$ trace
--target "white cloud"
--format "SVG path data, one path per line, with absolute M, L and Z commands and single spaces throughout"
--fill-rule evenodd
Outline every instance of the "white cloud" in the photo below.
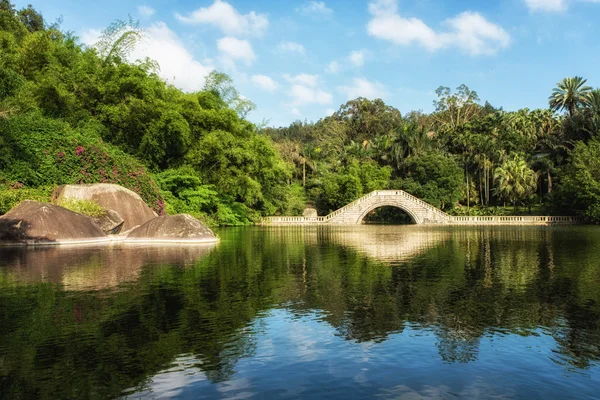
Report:
M 337 89 L 348 97 L 348 101 L 360 97 L 364 97 L 368 99 L 372 99 L 383 98 L 387 95 L 384 87 L 381 83 L 377 82 L 372 82 L 364 78 L 353 78 L 353 86 L 341 86 Z
M 138 12 L 141 16 L 145 17 L 149 17 L 155 14 L 155 10 L 153 8 L 146 5 L 142 5 L 137 7 Z
M 308 86 L 317 86 L 319 79 L 319 75 L 307 74 L 304 73 L 293 76 L 288 74 L 284 74 L 284 78 L 289 82 L 293 84 L 298 84 Z
M 217 47 L 218 49 L 226 60 L 235 61 L 241 61 L 248 65 L 252 64 L 256 58 L 251 45 L 249 41 L 235 38 L 233 37 L 225 37 L 217 40 Z
M 558 13 L 566 11 L 571 3 L 577 1 L 587 3 L 600 3 L 600 0 L 523 0 L 531 12 L 553 12 Z
M 299 84 L 294 84 L 291 88 L 289 94 L 292 98 L 292 104 L 295 106 L 300 106 L 308 104 L 312 104 L 327 105 L 332 102 L 332 97 L 331 93 L 325 91 L 318 88 L 312 87 L 307 86 Z
M 307 3 L 302 7 L 298 8 L 295 10 L 303 15 L 328 15 L 334 12 L 333 10 L 327 7 L 325 3 L 321 1 L 311 1 Z
M 277 89 L 278 85 L 273 79 L 265 75 L 252 75 L 251 80 L 254 84 L 256 86 L 263 90 L 270 92 L 274 92 Z
M 332 61 L 326 66 L 325 71 L 328 73 L 335 74 L 339 72 L 341 68 L 340 64 L 336 61 Z
M 330 116 L 334 114 L 336 111 L 335 109 L 329 108 L 325 111 L 326 115 L 326 116 Z
M 358 67 L 359 67 L 363 66 L 365 62 L 366 52 L 367 51 L 362 50 L 358 50 L 356 51 L 352 51 L 348 57 L 349 61 L 354 65 Z
M 369 35 L 400 45 L 418 44 L 430 51 L 451 47 L 456 47 L 473 56 L 494 54 L 510 45 L 510 36 L 503 28 L 489 21 L 478 13 L 467 11 L 443 22 L 447 30 L 438 32 L 431 28 L 421 20 L 416 18 L 404 18 L 398 14 L 397 0 L 374 0 L 369 5 L 369 10 L 373 18 L 368 22 L 367 29 Z
M 525 2 L 530 11 L 534 12 L 538 11 L 543 12 L 561 12 L 567 10 L 567 4 L 566 0 L 525 0 Z
M 328 92 L 319 88 L 320 78 L 318 75 L 306 74 L 300 74 L 293 76 L 284 73 L 284 79 L 291 84 L 288 93 L 292 100 L 291 106 L 297 107 L 309 104 L 313 104 L 326 105 L 331 103 L 333 98 L 330 92 Z
M 254 11 L 244 15 L 240 14 L 237 10 L 228 3 L 221 0 L 215 0 L 213 4 L 208 7 L 200 8 L 194 11 L 187 16 L 176 14 L 176 18 L 184 23 L 195 24 L 207 24 L 212 25 L 222 30 L 225 34 L 232 35 L 260 35 L 264 33 L 268 27 L 269 23 L 268 18 L 266 14 L 258 14 Z
M 156 61 L 160 67 L 159 75 L 165 80 L 186 91 L 196 91 L 202 89 L 206 77 L 214 68 L 209 64 L 200 62 L 194 59 L 193 55 L 185 48 L 182 42 L 175 32 L 171 31 L 164 22 L 156 22 L 146 29 L 145 39 L 136 46 L 129 56 L 130 61 L 141 60 L 148 57 Z M 93 45 L 98 39 L 101 33 L 99 30 L 88 30 L 81 35 L 81 40 L 88 45 Z
M 291 109 L 291 113 L 296 116 L 302 116 L 302 114 L 300 110 L 297 108 L 295 107 Z
M 300 54 L 304 54 L 305 50 L 304 46 L 298 43 L 289 41 L 283 41 L 285 42 L 282 42 L 278 45 L 278 49 L 281 51 L 292 52 L 296 52 Z
M 93 46 L 99 39 L 102 33 L 100 30 L 94 29 L 89 29 L 81 34 L 80 36 L 81 42 L 87 45 L 88 46 Z

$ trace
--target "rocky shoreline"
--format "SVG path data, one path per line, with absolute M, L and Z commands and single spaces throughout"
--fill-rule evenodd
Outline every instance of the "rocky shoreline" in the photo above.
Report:
M 205 244 L 218 242 L 216 235 L 200 221 L 188 214 L 182 214 L 170 216 L 157 216 L 136 193 L 117 185 L 109 184 L 94 184 L 92 185 L 66 185 L 56 188 L 52 195 L 53 204 L 27 200 L 23 201 L 0 218 L 0 246 L 76 245 L 95 244 Z M 102 217 L 91 217 L 68 209 L 59 205 L 64 200 L 89 201 L 103 208 Z

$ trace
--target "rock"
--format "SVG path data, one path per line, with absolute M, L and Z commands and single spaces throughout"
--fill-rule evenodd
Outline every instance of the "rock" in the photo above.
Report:
M 121 230 L 124 224 L 124 220 L 120 216 L 118 213 L 112 210 L 106 209 L 104 215 L 100 217 L 94 218 L 92 219 L 100 229 L 108 235 L 114 235 L 120 233 Z
M 303 212 L 303 217 L 317 217 L 318 215 L 317 210 L 313 208 L 305 208 Z
M 102 207 L 106 209 L 115 211 L 124 221 L 121 230 L 126 231 L 143 224 L 156 217 L 156 215 L 137 193 L 118 185 L 100 183 L 102 184 L 74 185 L 63 185 L 55 188 L 52 194 L 52 203 L 59 203 L 64 199 L 89 200 L 94 201 Z
M 29 200 L 25 200 L 0 218 L 0 244 L 45 244 L 68 242 L 90 242 L 108 240 L 105 233 L 97 226 L 91 218 L 56 205 Z
M 173 216 L 165 216 L 157 217 L 137 228 L 131 231 L 127 237 L 127 242 L 134 241 L 182 242 L 214 242 L 218 240 L 211 230 L 195 218 L 187 214 L 180 214 Z

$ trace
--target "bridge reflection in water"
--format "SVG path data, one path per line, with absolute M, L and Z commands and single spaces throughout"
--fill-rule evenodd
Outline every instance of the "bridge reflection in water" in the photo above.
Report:
M 283 243 L 300 242 L 306 245 L 316 245 L 320 243 L 329 243 L 353 249 L 372 259 L 388 263 L 406 261 L 444 243 L 453 235 L 450 230 L 441 228 L 435 229 L 413 225 L 399 226 L 381 226 L 363 225 L 361 226 L 318 226 L 284 227 L 270 227 L 266 228 L 271 240 L 279 240 Z

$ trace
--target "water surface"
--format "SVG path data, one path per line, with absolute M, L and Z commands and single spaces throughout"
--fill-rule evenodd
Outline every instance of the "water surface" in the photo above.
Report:
M 0 399 L 207 398 L 257 398 L 506 399 L 598 399 L 600 395 L 600 229 L 593 227 L 424 228 L 417 226 L 367 226 L 352 228 L 256 228 L 219 230 L 221 242 L 214 246 L 125 247 L 50 247 L 34 249 L 0 248 Z

